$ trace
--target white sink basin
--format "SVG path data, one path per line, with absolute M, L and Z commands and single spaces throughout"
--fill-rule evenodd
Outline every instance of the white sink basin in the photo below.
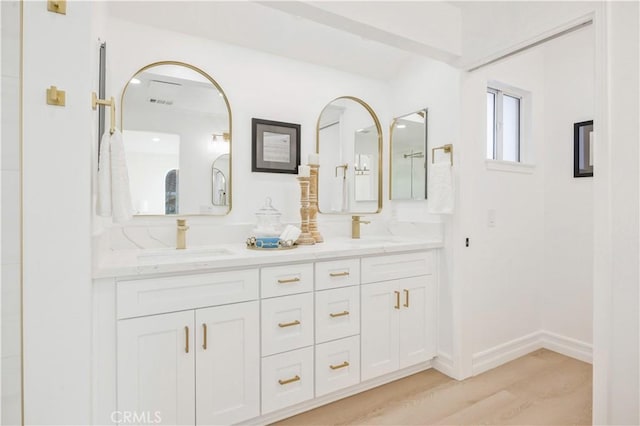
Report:
M 160 249 L 146 250 L 142 253 L 138 255 L 138 261 L 146 263 L 160 263 L 198 261 L 202 261 L 211 260 L 218 257 L 231 255 L 233 252 L 225 248 L 189 248 L 180 250 L 173 248 L 164 248 Z
M 360 243 L 365 244 L 369 243 L 373 244 L 394 243 L 400 243 L 410 241 L 410 239 L 401 237 L 393 236 L 362 236 L 362 234 L 360 239 L 352 239 L 351 241 L 354 243 Z

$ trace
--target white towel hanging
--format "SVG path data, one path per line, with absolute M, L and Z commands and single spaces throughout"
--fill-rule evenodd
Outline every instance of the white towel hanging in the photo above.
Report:
M 113 134 L 106 132 L 102 138 L 98 174 L 98 189 L 97 214 L 106 217 L 111 216 L 116 224 L 131 220 L 133 211 L 130 190 L 129 181 L 123 142 L 121 133 L 116 129 Z
M 428 205 L 427 209 L 429 213 L 438 214 L 453 214 L 454 208 L 454 187 L 452 167 L 449 162 L 441 162 L 439 163 L 431 164 L 429 170 L 428 193 Z

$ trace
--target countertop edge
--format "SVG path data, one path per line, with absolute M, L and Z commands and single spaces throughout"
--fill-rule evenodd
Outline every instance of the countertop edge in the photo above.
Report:
M 353 257 L 362 257 L 443 248 L 444 244 L 440 241 L 406 241 L 404 242 L 374 244 L 362 243 L 362 247 L 348 247 L 347 243 L 340 245 L 323 243 L 312 246 L 302 246 L 294 250 L 282 251 L 250 251 L 240 245 L 233 245 L 234 254 L 207 260 L 169 262 L 158 264 L 142 264 L 137 261 L 137 256 L 133 254 L 123 262 L 107 262 L 94 268 L 92 275 L 92 280 L 125 278 L 134 279 L 155 275 L 196 272 L 211 272 L 256 267 L 275 266 L 287 263 L 294 263 L 320 261 Z

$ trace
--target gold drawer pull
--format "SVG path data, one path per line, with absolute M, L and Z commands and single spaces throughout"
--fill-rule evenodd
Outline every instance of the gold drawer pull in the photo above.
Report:
M 332 273 L 328 274 L 332 277 L 336 277 L 349 276 L 349 272 L 348 271 L 344 271 L 346 272 Z
M 394 292 L 396 296 L 396 303 L 394 307 L 396 309 L 400 309 L 400 292 L 398 291 L 394 291 Z
M 187 326 L 184 327 L 185 331 L 185 353 L 189 353 L 189 327 Z
M 207 350 L 207 324 L 205 323 L 202 324 L 203 330 L 203 344 L 202 346 L 203 350 Z
M 287 323 L 279 323 L 278 326 L 282 328 L 293 326 L 295 326 L 300 324 L 302 323 L 298 320 L 295 320 L 295 321 Z
M 404 302 L 403 306 L 408 308 L 409 306 L 409 290 L 405 289 L 404 288 L 405 298 L 405 304 Z
M 341 364 L 337 365 L 330 365 L 329 367 L 333 370 L 335 370 L 347 367 L 350 365 L 348 361 L 346 361 Z
M 300 280 L 300 278 L 298 277 L 294 278 L 288 279 L 278 279 L 278 283 L 282 284 L 289 283 L 299 282 Z
M 298 381 L 299 381 L 302 379 L 297 375 L 292 378 L 284 380 L 278 380 L 278 381 L 280 385 L 284 385 Z
M 342 311 L 344 312 L 336 313 L 331 313 L 329 314 L 332 318 L 344 316 L 349 315 L 349 311 Z

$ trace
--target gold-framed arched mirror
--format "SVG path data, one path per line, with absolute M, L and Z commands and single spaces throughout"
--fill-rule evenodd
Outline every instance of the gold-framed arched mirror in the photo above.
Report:
M 343 96 L 333 100 L 326 105 L 321 112 L 317 122 L 316 135 L 316 151 L 319 155 L 320 163 L 318 179 L 318 203 L 320 213 L 331 214 L 368 214 L 379 213 L 382 208 L 382 129 L 376 113 L 366 102 L 354 96 Z
M 150 64 L 135 72 L 123 89 L 121 101 L 121 126 L 128 166 L 133 208 L 136 215 L 227 215 L 232 207 L 232 180 L 231 173 L 232 133 L 231 109 L 227 97 L 219 84 L 204 71 L 190 64 L 174 61 L 162 61 Z M 212 165 L 221 157 L 225 158 L 228 165 L 225 181 L 224 203 L 212 196 L 216 185 L 222 185 L 212 175 Z

